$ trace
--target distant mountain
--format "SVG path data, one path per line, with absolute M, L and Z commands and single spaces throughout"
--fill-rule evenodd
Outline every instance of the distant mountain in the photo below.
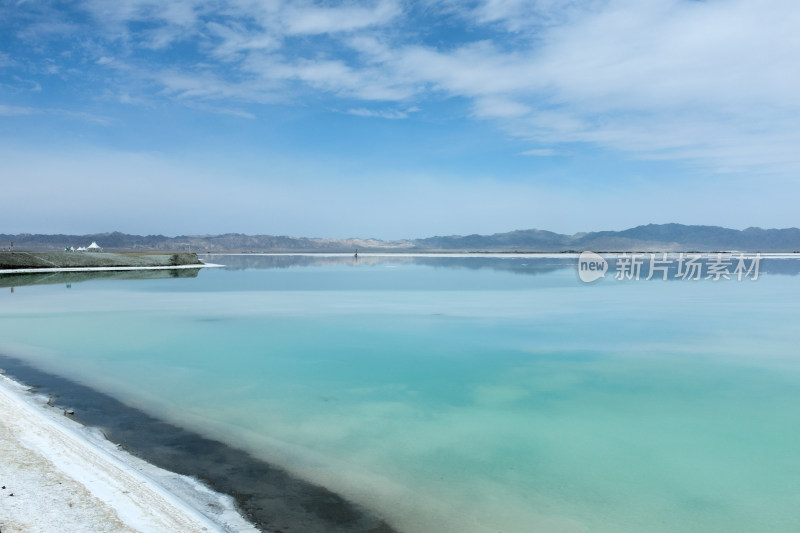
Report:
M 139 236 L 116 232 L 85 235 L 38 235 L 30 234 L 10 235 L 0 234 L 0 248 L 8 247 L 13 240 L 15 250 L 59 250 L 71 246 L 85 246 L 94 241 L 108 251 L 181 251 L 212 252 L 347 252 L 358 251 L 409 252 L 455 251 L 494 252 L 557 252 L 590 250 L 595 251 L 710 251 L 787 252 L 800 251 L 800 228 L 776 229 L 747 228 L 743 231 L 720 227 L 673 224 L 649 224 L 621 231 L 603 231 L 568 235 L 535 229 L 514 231 L 490 235 L 438 236 L 421 239 L 386 241 L 375 239 L 332 239 L 261 235 L 228 234 L 167 237 L 162 235 Z
M 748 228 L 744 230 L 737 230 L 713 226 L 689 226 L 678 224 L 650 224 L 616 232 L 598 232 L 590 233 L 578 241 L 583 249 L 622 250 L 687 250 L 708 251 L 729 250 L 752 251 L 800 251 L 800 228 L 774 229 Z
M 171 237 L 160 235 L 139 236 L 115 232 L 83 235 L 50 235 L 28 234 L 10 235 L 0 234 L 0 248 L 7 248 L 13 241 L 15 250 L 62 250 L 68 247 L 86 246 L 92 242 L 97 242 L 105 251 L 176 251 L 217 252 L 337 252 L 371 249 L 390 250 L 395 248 L 405 250 L 413 246 L 412 241 L 384 241 L 373 239 L 337 239 L 299 238 L 284 236 L 231 234 L 183 236 Z
M 574 236 L 570 236 L 542 230 L 530 229 L 532 230 L 518 230 L 510 232 L 490 235 L 480 235 L 432 237 L 413 241 L 415 247 L 421 249 L 492 251 L 496 250 L 515 251 L 562 251 L 570 249 Z
M 567 235 L 539 230 L 521 230 L 485 236 L 481 235 L 435 237 L 413 241 L 418 249 L 456 250 L 557 252 L 591 250 L 596 251 L 713 251 L 727 250 L 775 252 L 800 251 L 800 228 L 774 229 L 749 228 L 745 230 L 737 230 L 713 226 L 690 226 L 678 224 L 649 224 L 621 231 L 604 231 Z

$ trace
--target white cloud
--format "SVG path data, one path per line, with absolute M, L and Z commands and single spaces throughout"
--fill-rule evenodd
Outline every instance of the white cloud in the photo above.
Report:
M 685 158 L 717 170 L 776 170 L 784 165 L 787 152 L 774 160 L 774 148 L 796 144 L 800 136 L 785 118 L 800 116 L 800 98 L 787 89 L 800 83 L 800 72 L 791 67 L 792 57 L 800 52 L 800 42 L 793 28 L 800 22 L 800 14 L 783 2 L 725 2 L 665 2 L 616 2 L 602 13 L 591 13 L 573 25 L 552 30 L 538 59 L 531 66 L 543 82 L 541 91 L 533 88 L 549 111 L 513 126 L 537 139 L 589 142 L 612 148 L 656 156 Z M 530 95 L 513 91 L 513 96 L 523 100 Z M 741 157 L 743 149 L 751 157 Z
M 112 2 L 107 2 L 103 0 L 84 0 L 82 6 L 101 24 L 102 28 L 110 34 L 120 38 L 127 35 L 126 26 L 132 22 L 148 22 L 160 24 L 183 30 L 196 26 L 199 13 L 207 4 L 201 0 L 173 0 L 169 2 L 164 2 L 156 0 L 116 0 Z
M 236 22 L 226 25 L 211 21 L 205 26 L 214 35 L 222 41 L 212 48 L 212 55 L 229 61 L 242 59 L 242 53 L 253 51 L 274 50 L 280 47 L 280 42 L 277 37 L 264 32 L 251 31 Z
M 455 96 L 475 97 L 489 95 L 503 95 L 531 87 L 534 75 L 530 69 L 529 60 L 525 55 L 515 52 L 502 52 L 490 41 L 481 41 L 460 47 L 452 51 L 442 52 L 429 47 L 417 46 L 410 46 L 399 49 L 393 59 L 386 65 L 400 78 L 416 81 L 418 85 L 426 83 L 437 89 Z
M 29 107 L 16 106 L 0 105 L 0 116 L 15 116 L 28 115 L 35 114 L 41 112 L 38 109 Z
M 38 42 L 58 37 L 73 35 L 80 31 L 80 27 L 75 24 L 60 20 L 56 13 L 45 10 L 45 15 L 39 20 L 19 30 L 16 35 L 22 39 L 28 41 Z
M 215 105 L 207 105 L 199 103 L 190 103 L 190 107 L 222 115 L 227 115 L 250 120 L 256 120 L 256 115 L 250 112 L 235 108 L 214 106 Z
M 244 0 L 178 0 L 166 3 L 153 0 L 85 1 L 81 3 L 104 32 L 106 42 L 86 41 L 99 65 L 115 69 L 120 62 L 138 66 L 136 79 L 119 79 L 113 92 L 137 100 L 135 83 L 154 82 L 162 96 L 188 103 L 213 101 L 220 109 L 238 109 L 249 103 L 300 101 L 308 93 L 349 100 L 344 108 L 363 115 L 376 113 L 368 102 L 402 102 L 403 107 L 444 98 L 466 99 L 475 118 L 494 121 L 504 131 L 537 144 L 586 143 L 639 157 L 681 159 L 716 171 L 800 172 L 799 131 L 795 126 L 800 117 L 800 71 L 795 66 L 800 53 L 800 13 L 794 0 L 584 0 L 533 0 L 430 1 L 422 8 L 389 0 L 366 3 L 295 2 Z M 439 44 L 425 41 L 426 28 L 411 25 L 435 19 L 430 25 L 466 24 L 481 40 Z M 63 34 L 73 23 L 40 20 L 21 32 L 43 36 Z M 160 55 L 155 62 L 152 50 L 164 50 L 177 43 L 196 50 L 197 56 Z M 0 54 L 0 67 L 14 59 Z
M 415 92 L 404 82 L 379 69 L 365 69 L 351 66 L 340 60 L 316 59 L 304 59 L 296 58 L 290 62 L 279 56 L 268 54 L 252 54 L 244 64 L 246 71 L 264 83 L 270 82 L 274 88 L 283 88 L 285 82 L 298 82 L 310 88 L 332 94 L 336 96 L 369 100 L 396 101 L 410 98 Z
M 62 116 L 68 118 L 92 123 L 103 126 L 110 124 L 112 120 L 106 117 L 92 113 L 77 111 L 58 109 L 49 109 L 44 111 L 51 114 Z
M 148 73 L 142 73 L 142 76 L 150 76 L 163 87 L 163 93 L 187 102 L 212 100 L 220 102 L 227 100 L 264 103 L 272 103 L 282 98 L 276 86 L 267 80 L 254 79 L 230 81 L 212 72 L 206 70 L 199 72 L 188 72 L 172 70 L 167 70 L 162 72 Z
M 482 118 L 515 118 L 527 115 L 532 111 L 530 107 L 515 101 L 501 97 L 493 97 L 483 97 L 475 99 L 474 111 L 475 115 Z
M 397 3 L 392 1 L 380 1 L 370 7 L 364 7 L 358 4 L 330 7 L 317 6 L 312 4 L 290 4 L 283 14 L 283 20 L 288 34 L 319 34 L 345 32 L 387 24 L 401 13 L 401 9 Z
M 470 43 L 449 51 L 420 46 L 397 47 L 381 66 L 402 79 L 428 85 L 447 95 L 473 99 L 475 117 L 493 119 L 507 132 L 539 142 L 583 142 L 627 152 L 640 157 L 684 159 L 717 171 L 745 171 L 784 172 L 790 165 L 800 171 L 800 156 L 793 156 L 790 147 L 800 142 L 800 132 L 790 124 L 800 118 L 800 95 L 793 89 L 800 85 L 800 72 L 793 65 L 800 52 L 800 38 L 795 30 L 800 22 L 800 12 L 787 1 L 692 2 L 688 1 L 612 0 L 601 6 L 591 5 L 579 12 L 569 4 L 560 17 L 552 13 L 552 19 L 563 23 L 538 28 L 536 39 L 512 50 L 502 49 L 490 41 Z M 477 21 L 502 20 L 520 6 L 515 2 L 487 2 L 470 12 Z
M 25 90 L 33 92 L 41 92 L 42 88 L 40 83 L 38 81 L 31 79 L 24 79 L 15 75 L 11 77 L 16 83 L 17 87 L 22 88 Z
M 482 24 L 497 25 L 507 31 L 515 33 L 529 33 L 545 26 L 565 23 L 574 13 L 594 9 L 605 4 L 606 0 L 483 0 L 471 2 L 460 0 L 446 0 L 442 2 L 450 13 L 454 13 L 473 24 Z
M 18 116 L 41 115 L 47 115 L 58 116 L 104 125 L 108 124 L 110 121 L 105 117 L 90 113 L 54 108 L 40 108 L 20 106 L 12 106 L 0 104 L 0 116 Z
M 531 156 L 538 157 L 548 157 L 557 156 L 558 152 L 551 148 L 541 148 L 539 149 L 535 149 L 527 150 L 521 153 L 521 155 Z
M 354 108 L 347 111 L 348 114 L 365 117 L 370 117 L 390 119 L 404 119 L 408 117 L 408 111 L 392 110 L 375 110 L 364 108 Z

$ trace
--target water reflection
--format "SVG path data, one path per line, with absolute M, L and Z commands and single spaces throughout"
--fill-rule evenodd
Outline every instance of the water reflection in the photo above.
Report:
M 341 266 L 364 267 L 410 265 L 477 270 L 489 269 L 514 272 L 522 274 L 538 274 L 574 267 L 576 261 L 574 257 L 521 257 L 517 256 L 501 257 L 494 255 L 490 257 L 472 256 L 421 256 L 399 255 L 367 255 L 361 254 L 357 257 L 350 255 L 261 255 L 240 254 L 242 255 L 209 255 L 208 261 L 225 265 L 230 270 L 257 269 L 285 269 L 297 267 L 330 266 Z
M 71 288 L 71 284 L 89 281 L 106 280 L 145 280 L 179 278 L 197 278 L 200 269 L 143 270 L 113 271 L 67 272 L 0 274 L 0 288 L 10 288 L 12 293 L 15 287 L 34 285 L 65 284 L 66 288 Z
M 206 257 L 208 261 L 225 265 L 230 270 L 261 269 L 286 269 L 298 267 L 346 266 L 361 267 L 412 265 L 454 269 L 483 270 L 488 269 L 524 275 L 538 275 L 566 269 L 577 270 L 578 259 L 575 254 L 552 255 L 517 255 L 501 256 L 493 254 L 485 256 L 477 255 L 466 256 L 460 255 L 445 256 L 437 255 L 360 255 L 356 258 L 352 255 L 311 254 L 301 255 L 272 255 L 236 254 L 232 255 L 210 255 Z M 766 256 L 759 260 L 759 274 L 800 275 L 800 256 L 779 258 Z M 671 259 L 667 271 L 667 279 L 680 278 L 678 256 L 669 255 Z M 650 272 L 651 254 L 641 254 L 640 279 L 646 279 Z M 609 254 L 606 258 L 609 266 L 607 276 L 612 279 L 617 271 L 620 258 Z M 703 254 L 699 262 L 703 266 L 702 271 L 706 272 L 710 263 L 717 261 L 717 254 Z M 730 271 L 734 270 L 737 255 L 727 255 L 732 264 Z M 662 271 L 656 269 L 654 279 L 662 280 Z M 748 266 L 753 258 L 751 254 L 746 256 Z M 656 260 L 661 259 L 661 255 L 656 253 Z

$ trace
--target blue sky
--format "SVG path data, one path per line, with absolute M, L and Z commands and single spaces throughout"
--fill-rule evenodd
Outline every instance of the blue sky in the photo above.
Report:
M 567 233 L 671 222 L 739 227 L 797 227 L 800 166 L 800 8 L 794 0 L 537 0 L 451 0 L 336 2 L 261 0 L 122 0 L 0 1 L 0 233 L 82 233 L 112 231 L 174 235 L 234 232 L 304 236 L 401 238 L 448 234 L 491 233 L 531 227 Z

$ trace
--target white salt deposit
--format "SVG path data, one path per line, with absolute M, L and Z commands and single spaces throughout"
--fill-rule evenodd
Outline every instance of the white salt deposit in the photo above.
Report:
M 258 530 L 238 514 L 232 498 L 213 492 L 195 480 L 160 469 L 128 454 L 106 440 L 98 431 L 87 428 L 68 418 L 62 410 L 49 406 L 45 398 L 27 392 L 22 386 L 4 376 L 0 377 L 0 487 L 0 529 L 4 532 L 61 532 L 65 531 L 126 532 L 253 532 Z

